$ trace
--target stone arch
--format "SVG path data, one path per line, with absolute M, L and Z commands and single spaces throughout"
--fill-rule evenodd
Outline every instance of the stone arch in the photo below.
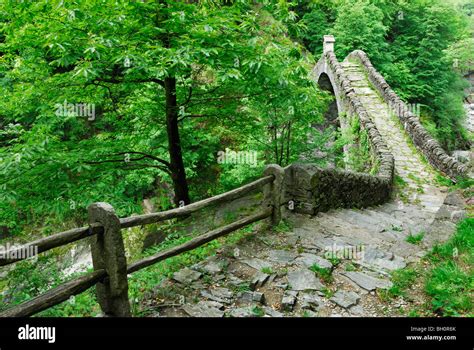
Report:
M 321 89 L 328 91 L 335 96 L 335 105 L 331 107 L 333 108 L 333 112 L 336 111 L 338 116 L 345 113 L 346 109 L 340 95 L 339 89 L 337 84 L 335 83 L 334 72 L 330 69 L 325 56 L 323 55 L 316 65 L 313 71 L 313 79 Z
M 317 81 L 318 86 L 323 90 L 328 92 L 334 97 L 333 101 L 329 105 L 328 109 L 324 116 L 325 124 L 332 125 L 336 127 L 340 127 L 339 116 L 339 110 L 336 96 L 334 90 L 334 88 L 330 80 L 329 76 L 325 73 L 321 72 Z

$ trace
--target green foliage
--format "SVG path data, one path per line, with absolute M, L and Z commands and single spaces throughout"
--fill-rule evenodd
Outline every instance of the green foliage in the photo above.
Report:
M 414 235 L 410 234 L 406 239 L 407 242 L 413 244 L 420 244 L 423 239 L 425 235 L 424 231 L 419 233 Z
M 306 1 L 298 7 L 302 22 L 307 26 L 307 32 L 300 37 L 309 49 L 320 55 L 322 35 L 333 34 L 336 39 L 335 51 L 341 60 L 353 50 L 360 49 L 366 52 L 377 69 L 405 101 L 421 105 L 421 121 L 434 136 L 449 150 L 469 147 L 467 134 L 462 124 L 465 114 L 462 104 L 465 84 L 460 73 L 464 73 L 473 66 L 472 36 L 474 26 L 470 10 L 464 5 L 452 4 L 439 0 L 388 1 L 370 0 Z
M 419 279 L 424 280 L 424 291 L 429 298 L 429 303 L 425 306 L 411 310 L 408 316 L 415 317 L 424 315 L 455 316 L 470 315 L 474 306 L 473 294 L 474 290 L 474 218 L 468 218 L 463 220 L 458 224 L 456 232 L 446 243 L 436 245 L 424 259 L 424 263 L 428 266 L 419 265 L 398 270 L 393 272 L 392 277 L 393 286 L 386 291 L 380 291 L 379 295 L 383 301 L 399 297 L 410 298 L 408 291 Z
M 380 291 L 379 293 L 382 298 L 395 298 L 401 296 L 406 296 L 406 289 L 412 286 L 416 279 L 418 275 L 418 273 L 415 269 L 411 268 L 406 268 L 404 269 L 397 270 L 392 273 L 392 277 L 391 279 L 393 284 L 392 287 L 385 291 Z
M 333 281 L 332 270 L 328 268 L 323 268 L 317 265 L 318 264 L 313 264 L 310 268 L 311 272 L 312 271 L 325 282 L 327 283 L 331 283 Z
M 326 95 L 318 92 L 309 76 L 314 59 L 288 37 L 288 31 L 296 35 L 302 30 L 293 12 L 285 2 L 267 2 L 260 7 L 241 1 L 222 4 L 218 2 L 147 2 L 107 1 L 107 7 L 97 1 L 70 3 L 45 1 L 5 2 L 0 12 L 0 83 L 3 95 L 0 101 L 0 223 L 20 233 L 29 225 L 41 226 L 58 225 L 66 220 L 84 222 L 87 205 L 101 200 L 112 204 L 121 217 L 140 212 L 143 198 L 154 198 L 159 210 L 169 209 L 172 197 L 166 124 L 163 79 L 173 77 L 177 82 L 176 96 L 179 109 L 179 128 L 184 161 L 193 199 L 201 198 L 234 188 L 260 175 L 265 163 L 287 164 L 313 149 L 307 140 L 318 140 L 319 136 L 311 126 L 319 122 L 327 102 Z M 228 148 L 235 151 L 257 152 L 257 164 L 217 163 L 217 153 Z M 95 114 L 91 117 L 57 112 L 66 103 L 94 105 Z
M 290 232 L 293 228 L 292 224 L 288 221 L 284 219 L 283 219 L 275 226 L 273 228 L 274 231 L 280 233 L 286 232 Z
M 462 270 L 454 261 L 444 261 L 433 269 L 425 286 L 425 290 L 428 295 L 432 297 L 431 305 L 435 313 L 439 313 L 444 316 L 459 316 L 460 313 L 471 312 L 474 305 L 472 296 L 474 291 L 474 281 L 473 274 Z
M 260 307 L 258 306 L 256 306 L 252 308 L 252 313 L 257 317 L 263 317 L 265 314 L 264 310 Z
M 359 118 L 354 115 L 349 120 L 350 124 L 350 128 L 348 128 L 343 132 L 342 137 L 344 143 L 348 148 L 344 155 L 344 167 L 348 167 L 352 170 L 360 172 L 367 172 L 374 173 L 377 169 L 376 163 L 373 155 L 371 149 L 369 138 L 366 130 L 361 128 Z

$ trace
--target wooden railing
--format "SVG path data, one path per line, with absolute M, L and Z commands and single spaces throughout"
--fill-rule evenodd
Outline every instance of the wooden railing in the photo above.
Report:
M 131 316 L 130 305 L 128 297 L 128 275 L 166 259 L 194 249 L 222 236 L 261 220 L 271 218 L 272 224 L 277 224 L 281 218 L 281 203 L 284 172 L 282 168 L 276 165 L 268 165 L 262 178 L 228 192 L 178 208 L 161 212 L 122 218 L 117 217 L 113 207 L 106 203 L 94 203 L 88 207 L 89 226 L 73 229 L 42 238 L 5 253 L 5 256 L 16 256 L 12 259 L 0 259 L 0 267 L 26 259 L 18 254 L 32 246 L 38 254 L 86 238 L 91 238 L 91 252 L 94 271 L 81 276 L 52 289 L 41 295 L 1 312 L 0 317 L 27 317 L 61 303 L 73 296 L 81 293 L 96 285 L 96 293 L 98 302 L 104 315 L 109 316 Z M 256 190 L 263 190 L 264 198 L 262 208 L 256 213 L 198 236 L 183 244 L 160 252 L 127 265 L 121 229 L 155 223 L 165 220 L 183 217 L 210 206 L 231 201 L 242 197 Z

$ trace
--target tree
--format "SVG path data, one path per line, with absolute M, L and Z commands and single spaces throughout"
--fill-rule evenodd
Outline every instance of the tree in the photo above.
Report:
M 197 198 L 210 189 L 199 186 L 213 176 L 212 172 L 228 171 L 225 167 L 220 170 L 215 167 L 217 151 L 229 145 L 237 149 L 254 148 L 263 153 L 266 160 L 284 162 L 294 159 L 310 123 L 319 121 L 325 102 L 309 77 L 313 61 L 288 37 L 286 21 L 291 23 L 293 16 L 285 4 L 271 2 L 254 6 L 246 2 L 181 2 L 169 1 L 139 2 L 117 1 L 103 6 L 102 1 L 80 1 L 71 3 L 40 1 L 39 2 L 7 3 L 0 14 L 2 44 L 0 50 L 3 54 L 0 64 L 0 83 L 3 87 L 0 108 L 4 130 L 0 136 L 2 165 L 1 170 L 3 219 L 10 225 L 23 221 L 30 222 L 50 214 L 54 202 L 54 216 L 65 217 L 78 208 L 84 208 L 92 201 L 110 201 L 122 216 L 139 210 L 140 199 L 155 193 L 162 209 L 168 207 L 166 180 L 171 178 L 175 205 L 189 202 L 193 192 Z M 284 141 L 270 137 L 275 134 L 265 113 L 274 100 L 279 116 L 292 105 L 295 113 L 277 126 L 285 128 Z M 93 116 L 64 112 L 69 104 L 93 107 Z M 269 152 L 277 142 L 285 145 L 284 157 L 280 148 L 273 159 Z M 295 123 L 305 123 L 305 130 L 294 129 Z M 246 178 L 253 176 L 253 169 L 247 169 Z

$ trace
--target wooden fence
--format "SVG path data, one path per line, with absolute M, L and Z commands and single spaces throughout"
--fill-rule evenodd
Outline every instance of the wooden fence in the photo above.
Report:
M 130 305 L 128 297 L 128 275 L 149 266 L 169 258 L 194 249 L 220 237 L 263 219 L 270 218 L 273 225 L 281 220 L 281 204 L 284 170 L 277 165 L 269 165 L 265 170 L 262 178 L 228 192 L 181 207 L 166 211 L 118 219 L 112 206 L 106 203 L 94 203 L 88 207 L 89 226 L 69 230 L 34 241 L 12 251 L 5 252 L 5 256 L 19 256 L 13 259 L 0 259 L 0 267 L 23 260 L 18 253 L 30 247 L 37 249 L 38 254 L 89 237 L 91 241 L 91 251 L 94 271 L 60 285 L 35 298 L 1 312 L 0 317 L 28 317 L 65 301 L 72 296 L 79 294 L 96 285 L 96 293 L 98 302 L 104 315 L 122 317 L 131 316 Z M 187 216 L 206 207 L 238 199 L 256 190 L 263 190 L 264 196 L 262 209 L 256 213 L 198 236 L 183 244 L 160 252 L 127 265 L 121 229 L 155 223 L 165 220 Z

